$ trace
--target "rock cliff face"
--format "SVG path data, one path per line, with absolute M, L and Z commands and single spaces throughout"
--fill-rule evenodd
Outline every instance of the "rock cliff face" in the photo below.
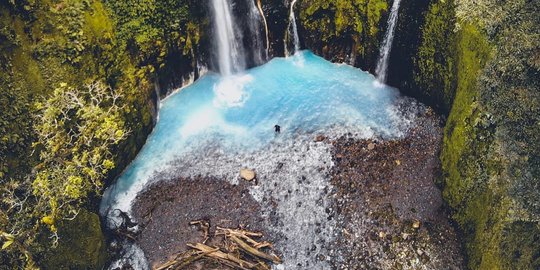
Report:
M 540 265 L 540 246 L 532 244 L 539 236 L 539 166 L 538 157 L 540 152 L 538 136 L 539 118 L 540 95 L 538 91 L 539 79 L 539 30 L 531 26 L 540 23 L 537 14 L 540 6 L 537 2 L 518 1 L 504 4 L 494 1 L 482 1 L 481 5 L 466 1 L 433 1 L 430 6 L 422 32 L 422 42 L 414 62 L 416 90 L 448 113 L 441 159 L 443 166 L 443 176 L 441 180 L 446 201 L 454 211 L 454 217 L 463 230 L 469 257 L 469 267 L 473 269 L 537 269 Z

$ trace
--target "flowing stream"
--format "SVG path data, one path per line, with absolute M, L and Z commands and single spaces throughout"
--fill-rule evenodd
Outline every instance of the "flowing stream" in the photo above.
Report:
M 231 10 L 231 6 L 228 0 L 211 0 L 211 4 L 213 13 L 215 34 L 217 35 L 217 41 L 216 43 L 218 51 L 218 59 L 220 72 L 224 75 L 230 75 L 245 69 L 245 57 L 243 45 L 241 43 L 241 36 L 238 30 Z
M 247 0 L 249 8 L 249 19 L 248 24 L 250 33 L 250 37 L 252 40 L 252 45 L 253 59 L 256 65 L 260 65 L 267 61 L 268 53 L 268 47 L 267 43 L 263 39 L 263 35 L 260 33 L 263 28 L 262 22 L 264 25 L 264 29 L 267 29 L 266 22 L 262 8 L 261 9 L 255 4 L 254 0 Z M 266 38 L 268 41 L 268 37 L 266 33 Z
M 288 29 L 288 38 L 285 39 L 285 43 L 284 46 L 285 50 L 285 54 L 286 56 L 290 56 L 300 51 L 300 43 L 297 25 L 295 11 L 294 13 L 294 8 L 297 1 L 298 0 L 292 0 L 292 1 L 290 5 L 289 22 Z M 292 35 L 293 41 L 293 52 L 289 51 L 288 41 Z
M 380 51 L 380 53 L 376 69 L 376 73 L 378 82 L 385 84 L 387 79 L 388 73 L 388 67 L 390 55 L 392 48 L 395 31 L 399 13 L 399 9 L 401 0 L 394 0 L 388 20 L 388 25 L 382 45 Z

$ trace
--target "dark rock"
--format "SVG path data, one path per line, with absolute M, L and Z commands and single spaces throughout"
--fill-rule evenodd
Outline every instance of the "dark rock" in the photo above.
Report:
M 59 240 L 57 248 L 51 248 L 46 252 L 43 261 L 39 264 L 46 269 L 102 269 L 107 261 L 108 256 L 105 242 L 105 238 L 102 232 L 99 216 L 82 208 L 75 219 L 71 221 L 64 221 L 58 227 L 58 232 Z
M 317 142 L 324 142 L 322 141 L 326 140 L 326 136 L 322 135 L 318 135 L 316 136 L 314 141 Z

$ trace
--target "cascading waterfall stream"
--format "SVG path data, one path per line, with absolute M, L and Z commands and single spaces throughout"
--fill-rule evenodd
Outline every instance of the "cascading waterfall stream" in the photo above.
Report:
M 260 65 L 267 61 L 266 60 L 268 55 L 268 34 L 266 35 L 267 41 L 265 45 L 260 31 L 262 27 L 261 22 L 263 22 L 267 31 L 266 21 L 264 15 L 260 6 L 259 7 L 255 4 L 254 0 L 247 0 L 249 7 L 249 19 L 248 24 L 252 40 L 252 46 L 251 50 L 253 51 L 254 61 L 257 65 Z M 260 4 L 260 0 L 258 3 Z
M 269 32 L 268 25 L 264 12 L 262 6 L 261 0 L 257 0 L 257 7 L 261 15 L 265 27 L 266 45 L 266 54 L 268 58 L 268 53 L 270 46 Z
M 226 76 L 245 69 L 243 47 L 239 42 L 241 39 L 236 30 L 236 26 L 234 22 L 230 5 L 229 0 L 213 0 L 211 1 L 214 18 L 214 24 L 217 37 L 218 57 L 219 67 L 221 74 Z
M 378 63 L 376 69 L 376 73 L 378 82 L 382 83 L 386 83 L 387 78 L 388 74 L 387 75 L 388 69 L 389 59 L 392 47 L 398 16 L 400 4 L 401 0 L 394 0 L 391 11 L 388 21 L 388 27 L 381 48 Z
M 294 50 L 295 51 L 289 52 L 288 48 L 287 39 L 286 37 L 284 47 L 285 49 L 285 55 L 288 56 L 292 55 L 296 53 L 300 50 L 300 42 L 299 38 L 297 25 L 296 21 L 296 17 L 294 12 L 294 8 L 297 1 L 298 0 L 292 0 L 290 7 L 289 21 L 288 32 L 289 40 L 292 33 Z

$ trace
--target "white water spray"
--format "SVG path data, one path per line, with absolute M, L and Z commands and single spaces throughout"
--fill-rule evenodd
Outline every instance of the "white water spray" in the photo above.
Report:
M 293 38 L 294 51 L 290 52 L 289 52 L 288 48 L 287 39 L 286 37 L 284 47 L 285 49 L 285 56 L 289 56 L 296 53 L 300 50 L 300 44 L 297 26 L 295 13 L 294 12 L 294 7 L 297 1 L 298 0 L 292 0 L 290 7 L 289 24 L 288 28 L 288 32 L 289 40 L 292 34 Z
M 376 73 L 378 82 L 385 84 L 387 79 L 388 73 L 387 75 L 388 70 L 389 58 L 391 51 L 397 22 L 400 4 L 401 0 L 394 0 L 391 11 L 388 21 L 388 26 L 380 52 L 378 63 L 376 69 Z
M 236 72 L 243 70 L 245 66 L 243 50 L 242 46 L 239 42 L 241 38 L 236 30 L 236 26 L 234 22 L 230 5 L 229 0 L 211 0 L 214 19 L 214 25 L 217 36 L 217 41 L 219 65 L 220 72 L 224 75 L 230 75 Z

